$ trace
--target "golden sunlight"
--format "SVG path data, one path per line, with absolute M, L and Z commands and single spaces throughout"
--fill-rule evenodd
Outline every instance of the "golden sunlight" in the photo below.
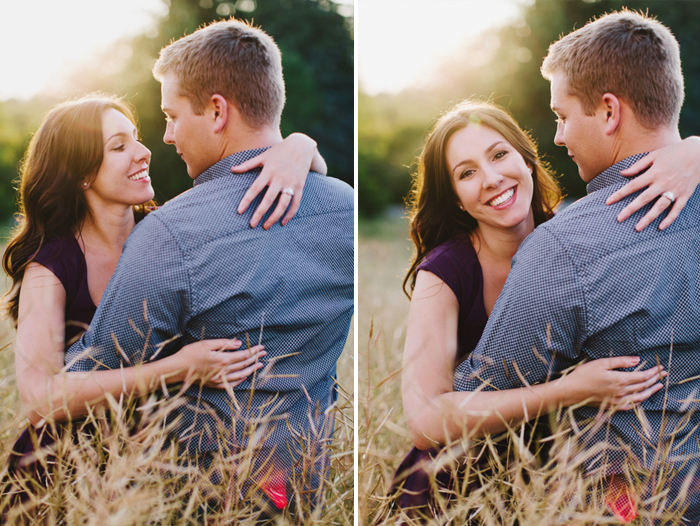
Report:
M 72 0 L 68 2 L 57 2 L 53 0 L 0 0 L 0 62 L 3 80 L 0 84 L 0 100 L 11 98 L 28 99 L 40 92 L 50 89 L 65 80 L 64 74 L 98 53 L 119 38 L 137 34 L 152 27 L 155 16 L 164 14 L 168 10 L 162 0 L 123 0 L 116 2 L 105 0 Z
M 356 25 L 356 55 L 358 62 L 359 80 L 362 90 L 371 95 L 383 92 L 396 93 L 411 85 L 421 84 L 421 80 L 433 74 L 436 65 L 465 41 L 474 40 L 486 29 L 511 22 L 519 13 L 519 6 L 528 0 L 372 0 L 358 3 L 358 21 Z

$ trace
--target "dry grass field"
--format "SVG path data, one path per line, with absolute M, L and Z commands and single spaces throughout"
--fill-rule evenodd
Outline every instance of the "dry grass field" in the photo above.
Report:
M 254 446 L 234 456 L 213 458 L 212 469 L 217 473 L 215 481 L 195 467 L 188 467 L 179 462 L 172 448 L 165 447 L 164 415 L 179 403 L 176 395 L 163 403 L 153 397 L 135 402 L 109 400 L 109 413 L 97 412 L 88 420 L 97 430 L 73 439 L 68 436 L 58 442 L 55 465 L 52 472 L 56 482 L 47 490 L 37 490 L 26 506 L 32 510 L 25 516 L 16 505 L 9 509 L 8 524 L 124 526 L 142 525 L 237 524 L 259 524 L 259 493 L 248 484 L 257 452 Z M 312 509 L 305 503 L 297 500 L 273 524 L 286 525 L 349 526 L 354 524 L 353 503 L 353 331 L 351 327 L 349 338 L 338 365 L 339 397 L 335 415 L 335 432 L 330 448 L 330 478 L 315 496 L 319 505 Z M 0 417 L 0 477 L 6 474 L 5 464 L 12 444 L 28 423 L 21 409 L 15 384 L 12 343 L 15 333 L 6 323 L 0 329 Z M 299 437 L 307 445 L 319 436 Z M 212 498 L 220 504 L 217 508 L 205 507 Z M 6 511 L 7 495 L 3 495 L 1 507 Z M 142 416 L 135 420 L 129 412 L 135 410 Z M 293 487 L 299 487 L 299 480 L 289 480 Z
M 411 256 L 411 249 L 406 222 L 399 218 L 360 223 L 359 254 L 358 356 L 359 452 L 358 494 L 359 498 L 359 524 L 366 525 L 418 524 L 398 509 L 387 495 L 395 470 L 412 446 L 402 409 L 400 374 L 409 303 L 401 290 L 401 282 Z M 494 447 L 491 438 L 479 441 L 465 438 L 442 451 L 437 462 L 448 469 L 466 469 L 472 478 L 481 478 L 477 490 L 468 491 L 462 486 L 454 487 L 451 500 L 440 496 L 435 505 L 439 510 L 429 524 L 540 525 L 577 524 L 620 524 L 621 520 L 610 512 L 601 491 L 603 474 L 584 476 L 580 467 L 584 459 L 596 454 L 594 448 L 586 455 L 573 453 L 576 431 L 565 424 L 570 413 L 565 410 L 551 417 L 557 424 L 550 440 L 551 446 L 549 460 L 543 463 L 531 454 L 523 428 L 510 429 L 507 438 L 509 444 L 507 461 L 492 460 L 488 476 L 472 464 L 476 451 Z M 639 516 L 632 524 L 680 524 L 681 513 L 667 497 L 667 472 L 649 473 L 627 466 L 639 497 Z M 601 411 L 599 423 L 604 422 L 607 415 Z

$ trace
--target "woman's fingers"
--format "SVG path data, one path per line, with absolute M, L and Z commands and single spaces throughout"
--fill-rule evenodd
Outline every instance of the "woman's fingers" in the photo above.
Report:
M 639 382 L 631 383 L 618 391 L 618 396 L 625 396 L 634 394 L 646 390 L 662 379 L 667 376 L 667 372 L 663 371 L 659 372 L 655 367 L 653 375 L 645 375 L 645 378 L 641 379 Z
M 243 369 L 229 372 L 225 375 L 226 380 L 230 382 L 247 378 L 251 374 L 255 371 L 258 370 L 265 365 L 257 361 L 256 363 L 251 364 Z
M 279 198 L 278 203 L 274 211 L 268 218 L 263 225 L 263 227 L 266 231 L 268 229 L 277 222 L 288 208 L 290 203 L 293 199 L 292 196 L 285 192 L 281 192 L 283 193 L 279 193 Z
M 643 370 L 631 372 L 614 371 L 617 379 L 617 383 L 622 386 L 631 386 L 645 383 L 647 381 L 651 378 L 658 378 L 666 373 L 663 365 L 651 367 Z
M 671 205 L 673 204 L 671 200 L 664 196 L 660 196 L 652 207 L 644 216 L 635 226 L 635 229 L 639 232 L 648 226 L 662 213 Z
M 235 173 L 243 173 L 254 169 L 255 168 L 263 166 L 265 161 L 266 153 L 265 151 L 257 156 L 250 159 L 238 165 L 231 167 L 231 171 Z
M 644 401 L 659 391 L 663 388 L 663 384 L 659 382 L 640 392 L 635 394 L 626 396 L 622 401 L 622 404 L 617 407 L 621 410 L 629 410 L 634 408 L 638 404 Z
M 647 178 L 645 173 L 643 175 L 629 182 L 609 196 L 606 202 L 607 205 L 611 205 L 632 194 L 648 186 L 652 181 Z
M 257 227 L 263 217 L 271 207 L 275 200 L 281 192 L 282 188 L 278 183 L 270 182 L 266 192 L 263 198 L 254 213 L 251 219 L 250 226 L 253 228 Z
M 238 207 L 237 211 L 240 215 L 247 209 L 250 204 L 267 186 L 269 182 L 269 178 L 261 173 L 251 185 L 244 195 Z
M 607 369 L 615 369 L 635 367 L 640 362 L 640 358 L 636 356 L 617 356 L 615 357 L 606 358 L 603 360 L 606 360 L 605 365 Z
M 245 194 L 238 207 L 238 213 L 241 214 L 247 209 L 250 204 L 268 184 L 270 176 L 263 171 L 255 180 Z M 243 173 L 259 167 L 264 167 L 266 156 L 266 152 L 263 153 L 241 164 L 231 167 L 231 171 L 235 173 Z
M 221 338 L 219 339 L 214 339 L 202 340 L 190 345 L 200 346 L 203 350 L 214 351 L 231 350 L 235 350 L 241 347 L 242 341 L 238 339 L 225 339 Z
M 654 186 L 650 186 L 633 200 L 623 208 L 623 210 L 618 214 L 617 219 L 619 222 L 623 222 L 636 212 L 648 204 L 661 194 Z M 665 197 L 663 201 L 668 201 Z
M 632 165 L 628 168 L 621 171 L 620 174 L 627 177 L 635 175 L 641 171 L 652 166 L 656 158 L 656 152 L 651 152 L 645 156 L 641 159 L 637 161 Z
M 290 205 L 285 216 L 282 221 L 282 226 L 285 226 L 289 221 L 296 213 L 300 205 L 302 195 L 304 186 L 302 185 L 300 188 L 296 189 Z
M 659 226 L 659 230 L 663 230 L 672 224 L 678 216 L 685 206 L 689 198 L 684 196 L 681 196 L 676 199 L 671 210 L 668 214 L 662 221 Z
M 240 368 L 245 366 L 244 363 L 249 362 L 251 363 L 257 359 L 266 355 L 267 354 L 264 350 L 264 346 L 260 345 L 251 348 L 233 352 L 222 353 L 218 358 L 222 367 L 235 367 Z
M 223 371 L 214 378 L 209 381 L 207 385 L 218 388 L 224 388 L 228 386 L 234 387 L 245 381 L 251 374 L 265 366 L 263 363 L 257 362 L 251 364 L 243 369 L 226 373 Z

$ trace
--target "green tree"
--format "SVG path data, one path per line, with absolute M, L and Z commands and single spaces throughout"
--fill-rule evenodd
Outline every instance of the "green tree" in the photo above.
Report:
M 249 21 L 262 28 L 275 39 L 282 52 L 287 99 L 280 126 L 284 135 L 297 131 L 306 133 L 318 142 L 319 150 L 328 163 L 329 174 L 352 184 L 354 177 L 354 79 L 351 22 L 339 13 L 339 6 L 328 0 L 236 0 L 229 2 L 217 0 L 165 0 L 169 13 L 157 22 L 157 27 L 143 35 L 118 42 L 101 57 L 96 68 L 75 70 L 63 98 L 72 98 L 94 91 L 103 91 L 125 96 L 138 110 L 143 141 L 154 155 L 150 172 L 159 202 L 163 202 L 191 187 L 184 165 L 173 147 L 162 142 L 166 122 L 160 108 L 160 84 L 152 77 L 151 70 L 161 48 L 174 40 L 191 33 L 203 24 L 231 16 Z M 8 217 L 14 209 L 14 190 L 11 182 L 17 178 L 17 165 L 28 143 L 29 133 L 37 128 L 41 118 L 58 99 L 47 100 L 38 98 L 25 104 L 18 101 L 9 101 L 0 105 L 0 217 Z M 6 117 L 9 108 L 20 108 L 25 114 L 33 116 L 28 127 Z
M 364 112 L 362 105 L 367 104 L 366 112 L 373 114 L 359 124 L 360 165 L 358 174 L 363 178 L 363 136 L 373 137 L 377 128 L 383 128 L 381 143 L 390 144 L 392 135 L 402 135 L 403 152 L 374 150 L 380 158 L 372 160 L 374 164 L 389 163 L 392 169 L 385 169 L 373 176 L 382 178 L 382 173 L 393 174 L 414 159 L 424 131 L 430 127 L 438 115 L 459 101 L 468 98 L 491 100 L 509 109 L 523 128 L 529 130 L 538 143 L 540 151 L 560 177 L 560 181 L 569 199 L 585 196 L 585 186 L 565 148 L 554 146 L 555 118 L 549 107 L 549 84 L 541 75 L 539 69 L 550 44 L 595 17 L 625 7 L 641 7 L 670 28 L 680 43 L 686 95 L 679 125 L 682 137 L 700 133 L 697 124 L 700 113 L 700 58 L 693 52 L 700 44 L 700 20 L 697 16 L 697 2 L 662 0 L 623 2 L 619 0 L 583 1 L 537 0 L 524 8 L 520 17 L 509 25 L 486 32 L 477 41 L 457 50 L 433 75 L 433 85 L 423 89 L 410 88 L 395 96 L 368 97 L 360 100 L 360 115 Z M 367 215 L 362 198 L 364 191 L 360 186 L 360 212 Z M 401 198 L 387 196 L 386 202 L 401 203 Z M 410 140 L 406 140 L 406 130 L 412 126 L 414 132 Z M 382 181 L 374 181 L 375 188 L 384 188 Z M 403 177 L 408 181 L 408 170 L 402 170 Z M 374 207 L 372 213 L 380 212 Z

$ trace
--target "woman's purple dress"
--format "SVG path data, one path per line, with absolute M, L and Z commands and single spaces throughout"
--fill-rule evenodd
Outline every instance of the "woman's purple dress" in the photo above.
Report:
M 96 310 L 95 306 L 89 294 L 86 261 L 80 245 L 71 230 L 49 237 L 36 255 L 33 261 L 42 265 L 51 271 L 61 281 L 66 293 L 66 306 L 65 317 L 66 321 L 65 336 L 66 348 L 75 341 L 88 327 Z M 49 483 L 48 474 L 43 463 L 36 459 L 36 444 L 45 451 L 50 452 L 55 441 L 54 430 L 48 426 L 34 427 L 30 425 L 19 437 L 13 447 L 8 459 L 8 471 L 10 476 L 28 477 L 44 487 Z M 53 457 L 49 454 L 46 460 L 47 466 L 53 462 Z M 24 498 L 23 491 L 18 491 L 17 498 Z M 60 431 L 61 427 L 56 425 L 56 430 Z
M 476 252 L 468 235 L 462 234 L 432 250 L 419 265 L 417 269 L 431 272 L 441 279 L 454 293 L 458 301 L 458 348 L 455 366 L 462 362 L 476 347 L 481 337 L 488 319 L 484 303 L 484 284 L 482 270 Z M 430 489 L 430 476 L 429 469 L 432 461 L 439 453 L 438 449 L 419 450 L 414 447 L 397 469 L 392 486 L 391 493 L 397 496 L 397 505 L 412 517 L 432 516 L 431 504 L 433 500 Z M 433 475 L 437 486 L 449 492 L 457 490 L 452 469 L 443 469 Z M 549 434 L 547 422 L 537 422 L 527 426 L 537 434 Z M 474 467 L 483 470 L 489 470 L 489 458 L 487 452 L 475 461 Z M 548 453 L 548 444 L 535 444 L 533 454 L 545 459 Z M 501 457 L 507 454 L 507 444 L 502 439 L 494 444 L 495 449 Z M 471 492 L 480 485 L 475 479 L 465 487 L 461 487 L 461 491 Z
M 418 270 L 429 271 L 441 279 L 454 293 L 458 301 L 458 348 L 455 366 L 462 362 L 475 348 L 484 330 L 488 317 L 484 304 L 482 270 L 474 248 L 468 235 L 463 234 L 433 249 L 418 266 Z M 430 515 L 429 505 L 431 501 L 430 490 L 430 476 L 426 468 L 438 453 L 437 449 L 419 450 L 414 447 L 400 465 L 397 470 L 392 487 L 392 493 L 398 493 L 398 506 L 405 510 Z M 450 470 L 442 470 L 435 475 L 437 485 L 448 489 L 452 484 L 452 475 Z

